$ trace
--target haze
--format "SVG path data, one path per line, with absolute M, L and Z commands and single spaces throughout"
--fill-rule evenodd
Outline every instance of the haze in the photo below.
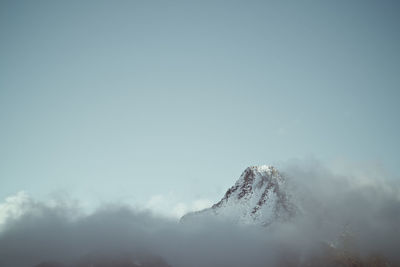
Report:
M 62 240 L 72 234 L 69 244 L 86 243 L 93 250 L 100 249 L 90 234 L 81 236 L 90 228 L 102 243 L 108 238 L 99 233 L 120 227 L 109 246 L 149 250 L 177 266 L 187 266 L 194 262 L 208 266 L 243 264 L 236 256 L 230 262 L 220 255 L 233 255 L 247 247 L 249 255 L 270 249 L 282 250 L 270 245 L 276 241 L 290 248 L 300 246 L 313 251 L 309 236 L 318 228 L 312 241 L 334 239 L 348 222 L 359 226 L 360 254 L 382 249 L 388 258 L 398 260 L 393 249 L 398 247 L 399 195 L 400 77 L 400 5 L 398 1 L 55 1 L 4 1 L 0 1 L 0 252 L 0 260 L 12 266 L 32 266 L 52 255 L 61 261 L 79 257 L 78 253 L 66 249 Z M 238 226 L 222 226 L 217 222 L 214 229 L 182 230 L 177 221 L 184 213 L 208 207 L 220 199 L 246 167 L 261 164 L 273 165 L 287 174 L 294 182 L 301 200 L 308 217 L 291 230 L 292 225 L 280 226 L 273 236 L 265 239 L 254 229 L 238 230 Z M 255 266 L 274 261 L 269 255 L 250 257 Z M 205 262 L 197 252 L 202 249 L 215 254 L 215 261 Z M 320 225 L 318 221 L 328 213 L 333 225 Z M 168 242 L 185 251 L 185 258 L 170 248 Z M 33 253 L 31 257 L 21 258 L 22 248 Z M 139 241 L 130 243 L 129 228 Z M 209 240 L 200 238 L 204 234 L 219 246 L 209 246 Z M 164 233 L 177 233 L 175 239 Z M 29 242 L 21 245 L 22 236 Z M 235 239 L 238 245 L 228 246 Z M 44 247 L 35 247 L 40 240 Z M 52 239 L 60 231 L 60 237 Z

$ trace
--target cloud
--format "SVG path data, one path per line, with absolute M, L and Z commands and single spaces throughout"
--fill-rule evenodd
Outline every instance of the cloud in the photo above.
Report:
M 173 267 L 222 266 L 280 266 L 296 266 L 325 249 L 346 249 L 361 258 L 378 252 L 393 262 L 400 260 L 397 251 L 400 246 L 400 233 L 397 228 L 400 223 L 399 183 L 374 178 L 376 173 L 358 175 L 337 174 L 318 163 L 307 163 L 301 162 L 283 167 L 283 172 L 288 180 L 290 193 L 300 208 L 300 213 L 293 221 L 274 224 L 267 228 L 252 226 L 235 225 L 218 218 L 209 218 L 201 221 L 182 224 L 170 218 L 141 210 L 136 210 L 124 205 L 104 205 L 91 214 L 83 214 L 77 206 L 63 203 L 52 205 L 32 200 L 24 192 L 10 198 L 0 205 L 5 214 L 18 214 L 7 217 L 0 235 L 0 266 L 29 267 L 46 260 L 72 264 L 84 256 L 95 253 L 103 255 L 150 254 L 161 256 Z M 171 201 L 167 206 L 177 209 L 173 212 L 179 213 L 192 208 L 201 208 L 208 205 L 208 200 L 198 200 L 188 204 Z M 159 195 L 150 198 L 148 206 L 157 206 L 168 200 L 168 195 Z
M 7 197 L 4 202 L 0 204 L 0 231 L 7 221 L 9 219 L 14 219 L 18 218 L 28 210 L 29 210 L 30 205 L 31 201 L 27 193 L 23 191 L 20 191 L 14 195 Z
M 185 202 L 177 199 L 176 194 L 171 192 L 166 195 L 161 194 L 153 195 L 147 202 L 144 206 L 144 208 L 150 210 L 155 213 L 163 215 L 167 217 L 178 219 L 182 217 L 186 213 L 200 210 L 209 207 L 213 204 L 211 200 L 203 198 L 197 199 L 193 201 Z

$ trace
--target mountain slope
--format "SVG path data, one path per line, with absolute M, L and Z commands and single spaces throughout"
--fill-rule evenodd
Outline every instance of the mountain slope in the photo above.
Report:
M 222 199 L 211 207 L 200 211 L 186 214 L 180 220 L 185 221 L 193 220 L 202 216 L 219 215 L 239 223 L 252 224 L 268 225 L 275 221 L 287 220 L 294 215 L 296 208 L 290 200 L 286 190 L 286 181 L 282 175 L 272 166 L 263 165 L 249 167 L 245 170 L 235 184 L 229 188 Z

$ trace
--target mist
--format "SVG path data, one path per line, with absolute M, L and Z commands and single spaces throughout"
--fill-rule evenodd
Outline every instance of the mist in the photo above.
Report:
M 400 260 L 397 250 L 400 246 L 400 194 L 398 182 L 378 175 L 374 172 L 361 175 L 338 174 L 321 164 L 316 162 L 309 164 L 287 164 L 281 170 L 287 181 L 290 198 L 297 206 L 296 216 L 292 220 L 285 222 L 277 222 L 267 227 L 234 224 L 222 218 L 203 218 L 199 221 L 184 223 L 147 211 L 138 210 L 121 203 L 100 206 L 94 213 L 86 214 L 76 203 L 65 201 L 50 204 L 27 198 L 20 205 L 21 213 L 16 216 L 8 216 L 3 225 L 0 235 L 0 266 L 31 267 L 45 261 L 61 262 L 67 266 L 74 266 L 79 259 L 88 255 L 99 255 L 113 257 L 127 257 L 138 258 L 150 255 L 161 258 L 171 266 L 177 267 L 194 266 L 295 266 L 304 264 L 308 258 L 319 254 L 323 247 L 345 250 L 361 258 L 371 255 L 381 255 L 395 266 Z

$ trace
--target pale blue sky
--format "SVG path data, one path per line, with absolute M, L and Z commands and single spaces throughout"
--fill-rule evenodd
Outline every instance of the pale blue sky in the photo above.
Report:
M 156 195 L 171 195 L 180 200 L 217 199 L 226 188 L 232 184 L 246 166 L 258 164 L 279 164 L 290 159 L 312 157 L 325 162 L 341 159 L 359 162 L 379 162 L 392 173 L 399 174 L 400 60 L 400 5 L 396 1 L 115 1 L 0 1 L 0 199 L 24 189 L 37 198 L 53 192 L 64 191 L 81 199 L 141 203 Z

